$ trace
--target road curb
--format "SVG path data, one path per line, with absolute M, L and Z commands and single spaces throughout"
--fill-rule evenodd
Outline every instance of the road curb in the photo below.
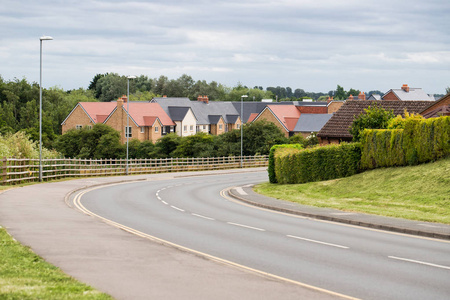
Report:
M 304 208 L 307 206 L 296 205 L 294 209 L 287 208 L 277 204 L 284 201 L 258 194 L 249 187 L 242 186 L 237 188 L 245 189 L 248 195 L 242 195 L 237 192 L 236 187 L 230 188 L 226 191 L 229 196 L 235 199 L 254 206 L 285 213 L 316 219 L 347 224 L 369 228 L 419 236 L 446 240 L 450 240 L 450 226 L 443 224 L 442 225 L 449 228 L 448 233 L 439 232 L 430 228 L 427 230 L 423 230 L 401 226 L 397 226 L 385 223 L 383 220 L 390 219 L 395 220 L 395 218 L 381 217 L 370 215 L 371 220 L 378 219 L 378 222 L 367 222 L 360 220 L 353 220 L 348 218 L 342 217 L 331 216 L 327 214 L 328 210 L 323 209 L 323 213 L 320 212 L 322 208 L 313 208 L 314 212 L 309 212 Z M 401 220 L 403 225 L 410 222 L 411 227 L 418 222 L 406 220 Z M 369 215 L 358 213 L 363 218 Z M 262 201 L 258 201 L 258 197 Z M 419 222 L 423 224 L 427 222 Z

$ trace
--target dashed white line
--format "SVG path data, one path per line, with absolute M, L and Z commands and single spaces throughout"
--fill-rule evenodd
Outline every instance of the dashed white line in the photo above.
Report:
M 388 256 L 389 258 L 404 261 L 414 263 L 421 264 L 425 265 L 439 268 L 446 269 L 450 270 L 450 267 L 446 266 L 439 265 L 431 263 L 414 260 L 405 258 L 398 257 L 392 256 Z
M 162 200 L 160 201 L 166 205 L 168 205 L 168 203 L 166 201 Z
M 182 209 L 175 206 L 171 205 L 171 207 L 177 210 L 184 212 L 185 210 Z
M 241 224 L 229 222 L 226 223 L 232 225 L 246 228 L 260 231 L 265 231 L 265 229 L 258 228 L 254 227 Z
M 193 213 L 190 213 L 194 216 L 195 216 L 209 220 L 215 220 L 215 219 L 201 215 Z
M 157 198 L 158 200 L 162 200 L 158 195 Z
M 340 248 L 345 249 L 349 249 L 349 247 L 344 246 L 330 243 L 314 240 L 301 237 L 289 235 L 286 236 L 289 237 L 293 238 L 310 242 L 326 245 Z

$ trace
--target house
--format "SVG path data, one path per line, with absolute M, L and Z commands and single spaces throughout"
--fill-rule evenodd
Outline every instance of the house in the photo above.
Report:
M 399 100 L 404 101 L 435 101 L 434 96 L 426 94 L 421 88 L 410 88 L 407 84 L 403 84 L 403 86 L 399 89 L 391 89 L 382 96 L 382 100 L 397 101 Z
M 433 118 L 443 116 L 450 116 L 450 93 L 448 94 L 437 101 L 436 101 L 430 106 L 424 110 L 420 113 L 424 118 Z
M 127 97 L 123 96 L 115 102 L 79 102 L 62 123 L 62 131 L 63 135 L 68 129 L 80 129 L 86 126 L 91 126 L 98 123 L 103 123 L 119 131 L 121 135 L 121 142 L 125 144 L 127 135 L 131 139 L 135 138 L 141 141 L 148 140 L 154 142 L 166 133 L 173 132 L 176 125 L 172 120 L 157 103 L 139 102 L 127 103 Z M 127 126 L 127 105 L 129 108 L 129 126 Z
M 416 100 L 412 101 L 405 101 L 393 100 L 389 101 L 381 100 L 375 100 L 371 101 L 367 100 L 352 100 L 350 101 L 346 101 L 342 106 L 328 121 L 318 133 L 319 141 L 321 145 L 330 144 L 337 144 L 343 141 L 350 142 L 353 138 L 349 131 L 354 119 L 366 109 L 370 106 L 377 105 L 387 110 L 392 110 L 395 115 L 404 115 L 405 110 L 410 113 L 419 113 L 423 111 L 433 103 L 429 101 L 420 101 Z
M 168 114 L 171 119 L 175 122 L 176 126 L 176 134 L 182 137 L 185 136 L 193 135 L 196 133 L 197 119 L 190 107 L 178 106 L 169 106 L 168 109 Z
M 103 123 L 104 121 L 109 115 L 116 106 L 116 102 L 79 102 L 69 114 L 66 118 L 61 124 L 62 126 L 62 135 L 66 132 L 71 129 L 80 129 L 87 126 L 92 126 L 98 123 Z
M 203 132 L 217 135 L 231 130 L 240 128 L 241 122 L 240 116 L 234 107 L 230 102 L 210 102 L 207 96 L 199 96 L 197 101 L 192 101 L 188 98 L 170 98 L 164 97 L 154 98 L 149 102 L 158 103 L 170 116 L 176 106 L 180 113 L 183 106 L 185 109 L 189 108 L 195 118 L 195 125 L 191 116 L 191 122 L 189 125 L 183 122 L 183 130 L 185 125 L 188 126 L 188 130 L 187 135 L 194 134 L 198 132 Z M 194 131 L 190 131 L 192 127 Z
M 304 138 L 308 137 L 311 133 L 315 132 L 319 132 L 332 116 L 334 114 L 301 114 L 293 131 L 294 134 L 301 134 Z

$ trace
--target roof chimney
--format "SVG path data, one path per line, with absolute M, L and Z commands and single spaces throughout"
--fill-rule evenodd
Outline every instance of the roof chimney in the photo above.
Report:
M 402 89 L 403 90 L 408 93 L 409 91 L 409 86 L 407 84 L 403 84 Z
M 126 95 L 123 95 L 122 97 L 123 103 L 126 103 L 128 99 Z
M 364 92 L 360 92 L 360 94 L 358 96 L 358 100 L 366 100 L 366 97 Z
M 167 98 L 167 95 L 163 95 L 163 98 Z
M 124 103 L 124 100 L 122 98 L 118 98 L 117 103 L 117 107 L 122 107 Z
M 207 104 L 209 103 L 209 99 L 207 95 L 199 95 L 197 99 L 197 101 L 203 102 Z
M 327 99 L 327 103 L 329 103 L 334 100 L 332 96 L 331 98 L 330 95 Z
M 353 95 L 350 95 L 348 98 L 348 100 L 353 100 Z

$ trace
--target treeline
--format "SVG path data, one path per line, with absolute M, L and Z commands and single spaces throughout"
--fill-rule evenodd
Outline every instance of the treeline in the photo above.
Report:
M 173 133 L 165 135 L 155 143 L 133 139 L 129 141 L 129 158 L 158 158 L 181 157 L 208 157 L 239 156 L 241 149 L 241 135 L 240 130 L 233 130 L 217 136 L 201 133 L 185 137 L 181 137 Z M 55 144 L 56 149 L 65 157 L 76 158 L 126 158 L 126 144 L 121 144 L 119 132 L 104 124 L 95 124 L 92 129 L 71 130 L 59 137 Z M 306 139 L 299 135 L 294 136 L 289 139 L 285 137 L 283 132 L 274 124 L 264 121 L 260 121 L 243 126 L 243 155 L 263 155 L 268 154 L 270 149 L 273 145 L 289 143 L 300 143 L 305 147 L 317 144 L 318 140 L 315 136 Z

